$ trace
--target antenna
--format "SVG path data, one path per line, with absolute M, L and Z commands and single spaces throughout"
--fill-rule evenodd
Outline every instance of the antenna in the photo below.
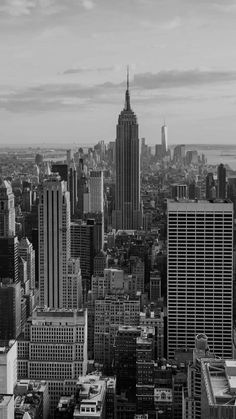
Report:
M 129 65 L 127 65 L 127 90 L 129 90 Z

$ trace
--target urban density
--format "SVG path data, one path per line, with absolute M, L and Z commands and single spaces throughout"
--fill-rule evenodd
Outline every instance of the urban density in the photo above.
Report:
M 169 147 L 166 124 L 160 127 L 159 141 L 154 148 L 146 144 L 145 138 L 139 139 L 139 125 L 133 107 L 128 74 L 124 105 L 118 117 L 115 141 L 106 142 L 102 140 L 92 147 L 79 146 L 75 149 L 37 147 L 1 148 L 0 156 L 0 419 L 50 419 L 209 419 L 236 418 L 236 395 L 235 322 L 236 318 L 235 263 L 236 173 L 226 164 L 208 164 L 206 156 L 194 148 L 179 144 Z

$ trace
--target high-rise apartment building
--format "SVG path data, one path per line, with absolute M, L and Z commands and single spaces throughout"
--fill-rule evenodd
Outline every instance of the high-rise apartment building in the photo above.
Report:
M 172 358 L 177 348 L 194 348 L 194 336 L 200 333 L 205 333 L 208 337 L 209 349 L 218 356 L 231 358 L 232 354 L 232 301 L 233 295 L 232 291 L 233 281 L 233 204 L 220 201 L 209 202 L 205 201 L 181 201 L 177 202 L 169 200 L 167 205 L 168 215 L 168 297 L 167 301 L 168 331 L 167 337 L 168 343 L 168 358 Z
M 70 207 L 69 194 L 65 182 L 60 180 L 60 178 L 56 173 L 44 180 L 39 196 L 39 277 L 40 299 L 41 305 L 56 308 L 66 307 L 67 295 L 67 263 L 70 256 Z
M 136 116 L 132 110 L 130 103 L 129 82 L 127 79 L 127 87 L 125 99 L 125 107 L 120 113 L 117 126 L 116 147 L 116 187 L 115 210 L 113 213 L 113 224 L 115 229 L 137 229 L 141 227 L 142 221 L 140 206 L 140 163 L 139 148 L 138 125 Z

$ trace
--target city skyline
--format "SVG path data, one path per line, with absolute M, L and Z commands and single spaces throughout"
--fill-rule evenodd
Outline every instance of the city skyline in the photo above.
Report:
M 234 24 L 236 9 L 235 1 L 207 1 L 179 0 L 173 1 L 151 0 L 131 0 L 120 3 L 108 0 L 2 0 L 0 7 L 1 39 L 0 48 L 2 58 L 0 92 L 1 144 L 26 144 L 35 145 L 39 142 L 64 144 L 64 141 L 93 144 L 102 139 L 106 141 L 114 140 L 116 119 L 123 97 L 126 64 L 130 64 L 132 101 L 139 117 L 140 137 L 146 137 L 148 143 L 153 144 L 160 142 L 160 128 L 165 118 L 169 134 L 168 140 L 170 144 L 179 143 L 233 143 L 236 130 L 234 113 L 236 86 L 236 63 L 232 51 L 236 28 Z

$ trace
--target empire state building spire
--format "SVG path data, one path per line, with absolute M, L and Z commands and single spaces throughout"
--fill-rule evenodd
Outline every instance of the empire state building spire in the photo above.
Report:
M 129 67 L 127 67 L 127 85 L 125 97 L 125 108 L 123 108 L 127 111 L 130 111 L 131 110 L 130 101 L 129 85 Z
M 139 229 L 142 224 L 142 217 L 140 201 L 140 172 L 139 149 L 139 144 L 138 125 L 136 115 L 132 110 L 130 105 L 129 82 L 129 69 L 127 69 L 127 86 L 125 96 L 125 105 L 118 118 L 116 141 L 116 188 L 115 209 L 113 212 L 113 220 L 112 222 L 115 229 L 134 230 Z

